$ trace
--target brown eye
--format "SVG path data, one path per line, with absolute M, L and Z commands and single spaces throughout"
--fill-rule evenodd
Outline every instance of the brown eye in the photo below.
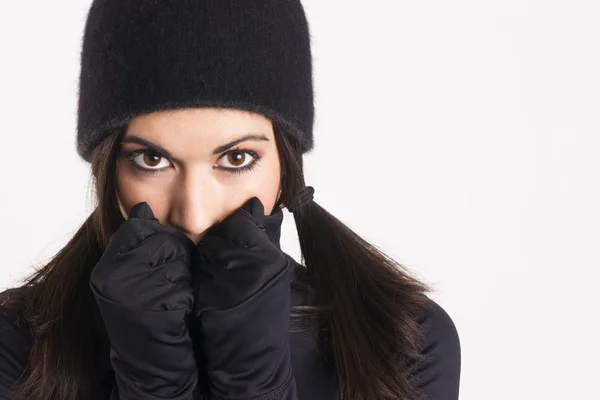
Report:
M 149 152 L 148 152 L 143 155 L 143 160 L 146 165 L 153 167 L 159 164 L 161 157 Z
M 234 152 L 228 153 L 227 157 L 227 161 L 231 163 L 231 165 L 238 167 L 238 166 L 243 165 L 243 161 L 245 160 L 245 153 L 236 151 L 237 152 Z
M 128 158 L 136 167 L 146 172 L 156 172 L 160 171 L 169 167 L 170 163 L 166 158 L 162 157 L 151 151 L 146 149 L 140 149 L 142 150 L 137 150 L 131 153 Z M 163 165 L 160 165 L 162 161 Z
M 225 168 L 230 169 L 239 169 L 244 167 L 250 163 L 254 160 L 254 156 L 247 151 L 234 150 L 229 152 L 222 156 L 222 159 L 226 160 L 229 165 L 222 166 Z

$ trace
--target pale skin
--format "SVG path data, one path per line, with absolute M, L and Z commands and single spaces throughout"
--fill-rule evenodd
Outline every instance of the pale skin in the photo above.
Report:
M 145 200 L 161 223 L 178 228 L 197 244 L 211 227 L 232 213 L 252 197 L 257 196 L 264 206 L 266 216 L 271 213 L 279 195 L 280 183 L 280 162 L 271 121 L 262 115 L 234 109 L 200 108 L 181 109 L 159 111 L 139 116 L 130 121 L 123 140 L 127 141 L 135 137 L 147 141 L 150 145 L 128 142 L 122 144 L 118 155 L 116 169 L 117 191 L 121 213 L 126 219 L 131 207 Z M 228 148 L 217 149 L 249 134 L 263 137 L 267 140 L 247 139 Z M 171 154 L 170 158 L 155 150 L 152 145 L 158 146 Z M 127 159 L 131 152 L 146 149 L 146 153 L 134 154 L 132 160 Z M 241 170 L 256 161 L 252 170 Z

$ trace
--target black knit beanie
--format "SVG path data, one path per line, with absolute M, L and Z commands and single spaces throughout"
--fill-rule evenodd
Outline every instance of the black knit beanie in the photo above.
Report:
M 301 0 L 94 0 L 87 16 L 81 54 L 77 133 L 77 152 L 86 161 L 90 162 L 93 149 L 105 139 L 114 128 L 122 126 L 136 116 L 158 110 L 204 106 L 242 109 L 262 114 L 276 123 L 295 141 L 304 153 L 313 148 L 314 102 L 309 28 Z

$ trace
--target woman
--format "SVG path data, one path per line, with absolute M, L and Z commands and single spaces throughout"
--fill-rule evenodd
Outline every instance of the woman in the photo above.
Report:
M 77 153 L 92 166 L 98 205 L 73 238 L 48 264 L 28 277 L 24 285 L 4 291 L 0 302 L 0 396 L 4 399 L 315 399 L 458 399 L 461 348 L 455 326 L 444 310 L 427 296 L 428 286 L 410 276 L 399 264 L 362 239 L 312 200 L 314 189 L 304 185 L 302 155 L 313 148 L 312 130 L 314 115 L 311 55 L 308 26 L 302 5 L 296 0 L 189 0 L 174 2 L 153 2 L 138 0 L 94 0 L 89 12 L 83 41 L 79 93 Z M 294 214 L 304 266 L 282 251 L 279 245 L 283 206 Z

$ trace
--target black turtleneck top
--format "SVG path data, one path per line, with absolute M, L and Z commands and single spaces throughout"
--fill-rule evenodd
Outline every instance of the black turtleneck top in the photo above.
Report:
M 419 387 L 429 400 L 458 400 L 461 359 L 459 336 L 452 320 L 442 307 L 433 301 L 433 307 L 424 309 L 417 318 L 424 335 L 420 351 L 427 357 L 415 370 L 417 380 Z M 338 400 L 338 382 L 333 372 L 328 368 L 319 355 L 313 335 L 294 330 L 289 332 L 292 369 L 296 384 L 296 396 L 298 400 Z M 22 376 L 28 373 L 28 359 L 30 345 L 25 336 L 18 331 L 12 321 L 10 309 L 0 307 L 0 400 L 14 400 L 11 388 Z M 303 279 L 305 267 L 299 264 L 290 256 L 286 254 L 294 269 L 294 277 L 290 290 L 292 306 L 310 305 L 312 297 Z M 279 246 L 282 211 L 278 211 L 264 219 L 270 239 Z M 106 372 L 105 386 L 96 399 L 115 400 L 111 395 L 115 383 L 113 370 L 109 367 Z M 0 292 L 0 298 L 11 290 Z

